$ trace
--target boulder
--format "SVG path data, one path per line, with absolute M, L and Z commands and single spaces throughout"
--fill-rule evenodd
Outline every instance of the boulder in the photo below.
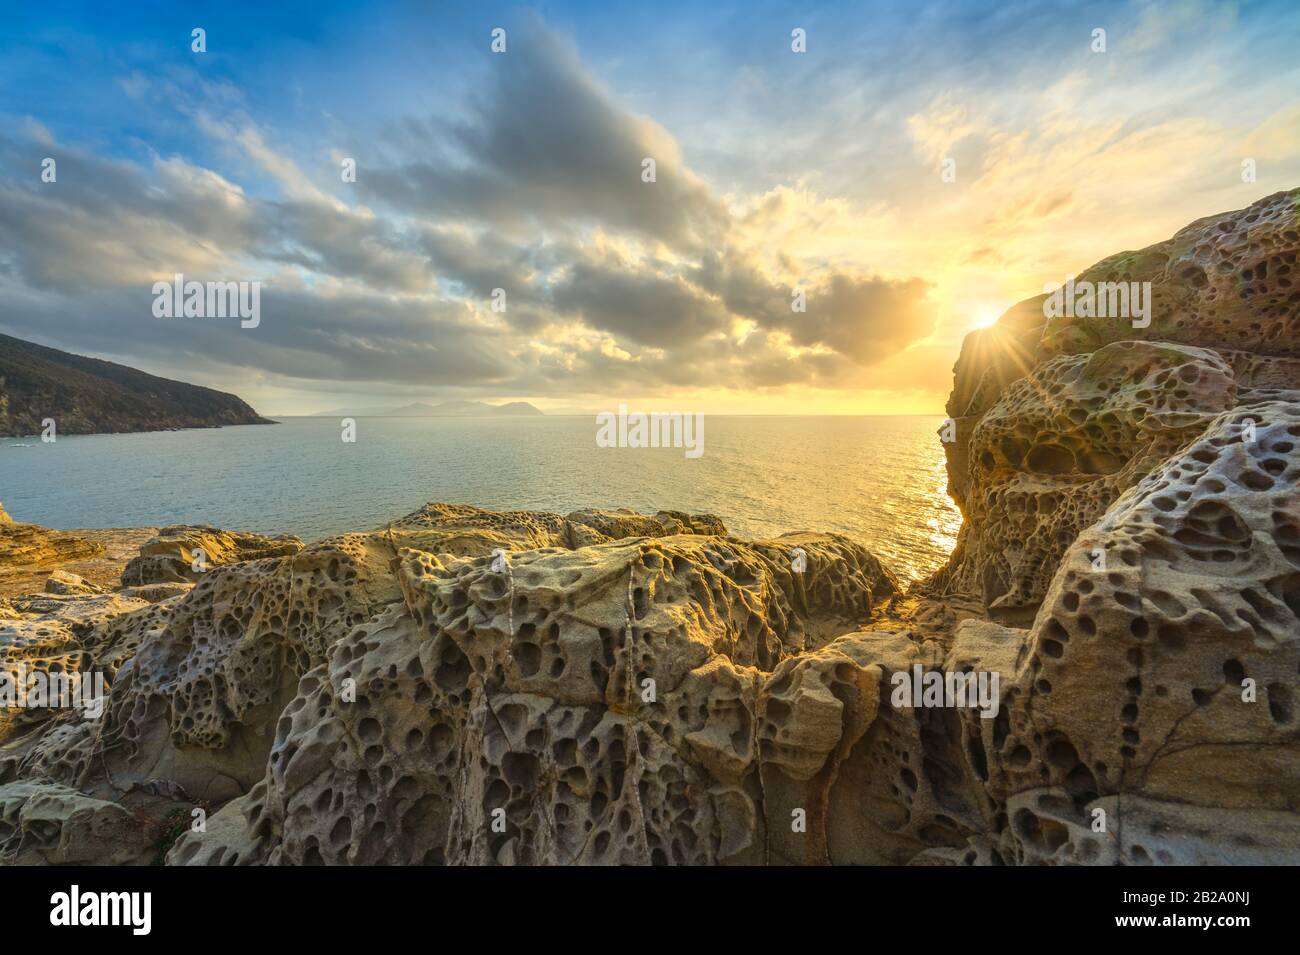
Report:
M 52 530 L 33 524 L 15 522 L 0 506 L 0 568 L 13 567 L 42 567 L 94 557 L 102 553 L 104 549 L 102 544 L 86 540 L 64 532 Z
M 155 836 L 132 811 L 114 802 L 90 798 L 68 787 L 55 784 L 17 782 L 0 786 L 0 863 L 12 865 L 114 865 L 150 864 L 158 857 L 151 842 Z
M 140 555 L 129 562 L 122 572 L 121 582 L 124 587 L 176 582 L 194 582 L 208 569 L 234 563 L 293 554 L 302 549 L 302 540 L 287 535 L 272 537 L 257 534 L 227 531 L 204 525 L 173 525 L 163 528 L 140 548 Z
M 52 594 L 89 596 L 104 593 L 103 589 L 76 574 L 56 569 L 50 574 L 45 583 L 45 591 Z

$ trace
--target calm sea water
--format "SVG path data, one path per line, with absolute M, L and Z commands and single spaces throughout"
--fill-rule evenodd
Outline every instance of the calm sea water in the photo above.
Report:
M 14 518 L 63 529 L 197 523 L 268 533 L 292 533 L 309 541 L 345 531 L 371 529 L 433 500 L 467 503 L 493 509 L 536 509 L 563 513 L 582 507 L 708 512 L 720 516 L 733 534 L 750 540 L 796 530 L 834 531 L 856 537 L 906 579 L 922 576 L 940 565 L 953 545 L 961 517 L 948 498 L 937 417 L 707 417 L 703 457 L 688 460 L 680 449 L 613 449 L 596 447 L 593 417 L 473 419 L 435 418 L 360 418 L 355 444 L 342 443 L 339 420 L 332 418 L 284 418 L 279 425 L 119 435 L 63 436 L 49 445 L 36 438 L 0 439 L 0 501 Z

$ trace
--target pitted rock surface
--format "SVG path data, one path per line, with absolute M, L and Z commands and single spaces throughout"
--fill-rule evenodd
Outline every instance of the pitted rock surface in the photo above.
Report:
M 1166 243 L 1108 259 L 1079 277 L 1153 282 L 1152 324 L 1044 318 L 1041 295 L 1012 308 L 997 326 L 969 336 L 955 370 L 948 455 L 950 491 L 966 519 L 948 567 L 907 593 L 862 543 L 832 534 L 798 533 L 753 543 L 730 537 L 719 518 L 668 511 L 493 512 L 437 502 L 376 529 L 314 543 L 237 546 L 173 593 L 27 594 L 0 606 L 0 646 L 8 658 L 104 674 L 111 687 L 104 716 L 38 710 L 0 724 L 0 858 L 47 863 L 92 861 L 185 864 L 1207 864 L 1300 862 L 1300 360 L 1296 347 L 1297 190 L 1192 224 Z M 980 706 L 920 705 L 897 694 L 927 676 L 984 687 Z M 227 533 L 186 527 L 159 535 L 170 543 Z M 198 806 L 209 813 L 202 832 L 175 825 Z
M 129 562 L 123 571 L 121 581 L 123 586 L 136 586 L 168 582 L 195 582 L 206 568 L 262 558 L 293 554 L 302 549 L 302 541 L 292 536 L 267 537 L 257 534 L 225 531 L 205 525 L 174 525 L 163 528 L 140 548 L 140 555 Z
M 1138 252 L 1117 254 L 1078 275 L 1076 282 L 1151 282 L 1153 301 L 1150 325 L 1136 329 L 1131 318 L 1045 317 L 1041 295 L 1012 307 L 994 327 L 969 335 L 956 366 L 954 390 L 948 404 L 950 440 L 945 442 L 950 493 L 966 517 L 952 559 L 931 581 L 936 594 L 978 594 L 990 615 L 1023 626 L 1031 621 L 1068 546 L 1129 488 L 1197 436 L 1223 411 L 1261 401 L 1295 399 L 1300 392 L 1300 363 L 1295 344 L 1300 323 L 1300 289 L 1293 274 L 1300 249 L 1300 191 L 1270 196 L 1242 210 L 1198 220 L 1169 240 Z

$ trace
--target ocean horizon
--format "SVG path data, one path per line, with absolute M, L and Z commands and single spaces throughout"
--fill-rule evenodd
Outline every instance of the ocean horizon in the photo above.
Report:
M 689 459 L 681 448 L 597 447 L 594 418 L 580 414 L 533 417 L 356 417 L 355 442 L 344 442 L 338 417 L 276 416 L 277 424 L 123 434 L 60 435 L 50 444 L 36 437 L 0 439 L 0 487 L 7 510 L 17 519 L 61 529 L 203 523 L 234 530 L 293 534 L 308 541 L 381 526 L 434 500 L 470 504 L 496 510 L 528 509 L 564 513 L 583 508 L 627 508 L 646 513 L 668 510 L 715 514 L 737 538 L 760 539 L 797 531 L 839 532 L 860 541 L 902 578 L 915 581 L 941 567 L 955 541 L 962 517 L 948 497 L 938 415 L 860 416 L 707 415 L 701 456 Z

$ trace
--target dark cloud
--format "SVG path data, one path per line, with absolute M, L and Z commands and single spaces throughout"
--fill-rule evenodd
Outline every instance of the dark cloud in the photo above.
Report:
M 507 53 L 489 56 L 487 91 L 466 119 L 451 125 L 427 123 L 423 137 L 413 137 L 410 125 L 403 130 L 407 148 L 423 139 L 423 156 L 367 172 L 357 183 L 366 200 L 408 213 L 454 217 L 513 225 L 597 223 L 687 245 L 719 235 L 727 217 L 721 204 L 683 164 L 673 138 L 650 119 L 630 114 L 585 71 L 573 46 L 534 21 L 526 31 L 517 31 Z M 647 157 L 656 161 L 656 182 L 642 182 L 642 163 Z
M 612 268 L 580 262 L 574 265 L 564 282 L 554 289 L 554 303 L 558 311 L 579 315 L 589 326 L 614 333 L 622 340 L 657 348 L 687 347 L 706 335 L 727 331 L 729 316 L 720 303 L 707 297 L 681 279 L 625 268 Z
M 546 295 L 544 283 L 532 280 L 529 276 L 544 276 L 555 272 L 582 255 L 582 248 L 570 242 L 538 239 L 530 242 L 513 243 L 488 230 L 449 229 L 429 227 L 419 236 L 418 247 L 427 255 L 439 274 L 462 289 L 470 297 L 487 300 L 496 288 L 506 289 L 511 305 L 522 303 L 538 304 L 544 302 Z
M 415 240 L 410 239 L 386 221 L 341 211 L 329 205 L 309 202 L 259 203 L 257 255 L 279 262 L 297 265 L 321 274 L 356 280 L 378 289 L 409 292 L 430 291 L 437 285 L 433 264 Z
M 84 289 L 87 284 L 112 285 L 121 281 L 123 269 L 152 269 L 164 274 L 176 262 L 192 261 L 207 249 L 243 250 L 252 232 L 251 211 L 237 190 L 213 173 L 176 161 L 155 163 L 148 177 L 140 167 L 49 144 L 20 142 L 0 136 L 0 256 L 9 258 L 31 287 L 55 289 Z M 44 156 L 55 159 L 56 181 L 43 182 L 40 175 Z
M 873 365 L 933 331 L 934 317 L 926 298 L 930 285 L 919 279 L 896 281 L 875 277 L 833 272 L 797 286 L 804 291 L 805 312 L 793 309 L 795 286 L 775 286 L 741 257 L 715 254 L 706 257 L 693 275 L 700 286 L 719 295 L 730 313 L 754 321 L 760 328 L 787 333 L 794 344 L 806 347 L 824 346 L 862 366 Z
M 934 319 L 925 299 L 928 284 L 917 278 L 896 283 L 878 278 L 835 274 L 825 283 L 810 290 L 806 314 L 785 325 L 796 344 L 805 346 L 824 345 L 862 365 L 873 364 L 900 351 L 910 343 L 933 331 Z
M 279 200 L 244 190 L 192 159 L 113 160 L 42 141 L 0 138 L 0 327 L 74 351 L 140 359 L 183 379 L 188 368 L 231 369 L 317 390 L 332 382 L 467 393 L 570 396 L 699 388 L 860 385 L 864 370 L 930 333 L 926 282 L 886 279 L 797 261 L 778 248 L 769 257 L 784 273 L 806 273 L 807 311 L 791 311 L 791 287 L 771 278 L 746 249 L 762 242 L 754 223 L 738 217 L 679 161 L 676 142 L 653 122 L 630 114 L 584 71 L 573 49 L 539 25 L 513 34 L 509 53 L 489 59 L 490 80 L 480 103 L 455 127 L 410 119 L 401 153 L 382 169 L 363 163 L 356 188 L 375 208 L 349 207 L 307 182 L 254 131 L 207 121 L 205 130 L 246 144 L 290 196 Z M 243 330 L 236 320 L 154 318 L 151 283 L 177 272 L 191 279 L 262 281 L 261 325 Z M 58 183 L 40 183 L 40 159 L 59 157 Z M 641 158 L 658 159 L 658 182 L 641 182 Z M 506 313 L 485 307 L 496 287 L 507 290 Z
M 182 357 L 201 357 L 203 361 L 256 369 L 287 378 L 349 382 L 388 381 L 412 384 L 493 387 L 508 383 L 520 368 L 501 346 L 500 332 L 471 322 L 464 308 L 451 302 L 432 306 L 372 294 L 324 297 L 298 289 L 262 288 L 259 326 L 242 329 L 237 318 L 154 318 L 152 290 L 146 286 L 75 295 L 17 296 L 0 286 L 0 325 L 18 337 L 38 337 L 74 351 L 135 356 L 180 366 Z

